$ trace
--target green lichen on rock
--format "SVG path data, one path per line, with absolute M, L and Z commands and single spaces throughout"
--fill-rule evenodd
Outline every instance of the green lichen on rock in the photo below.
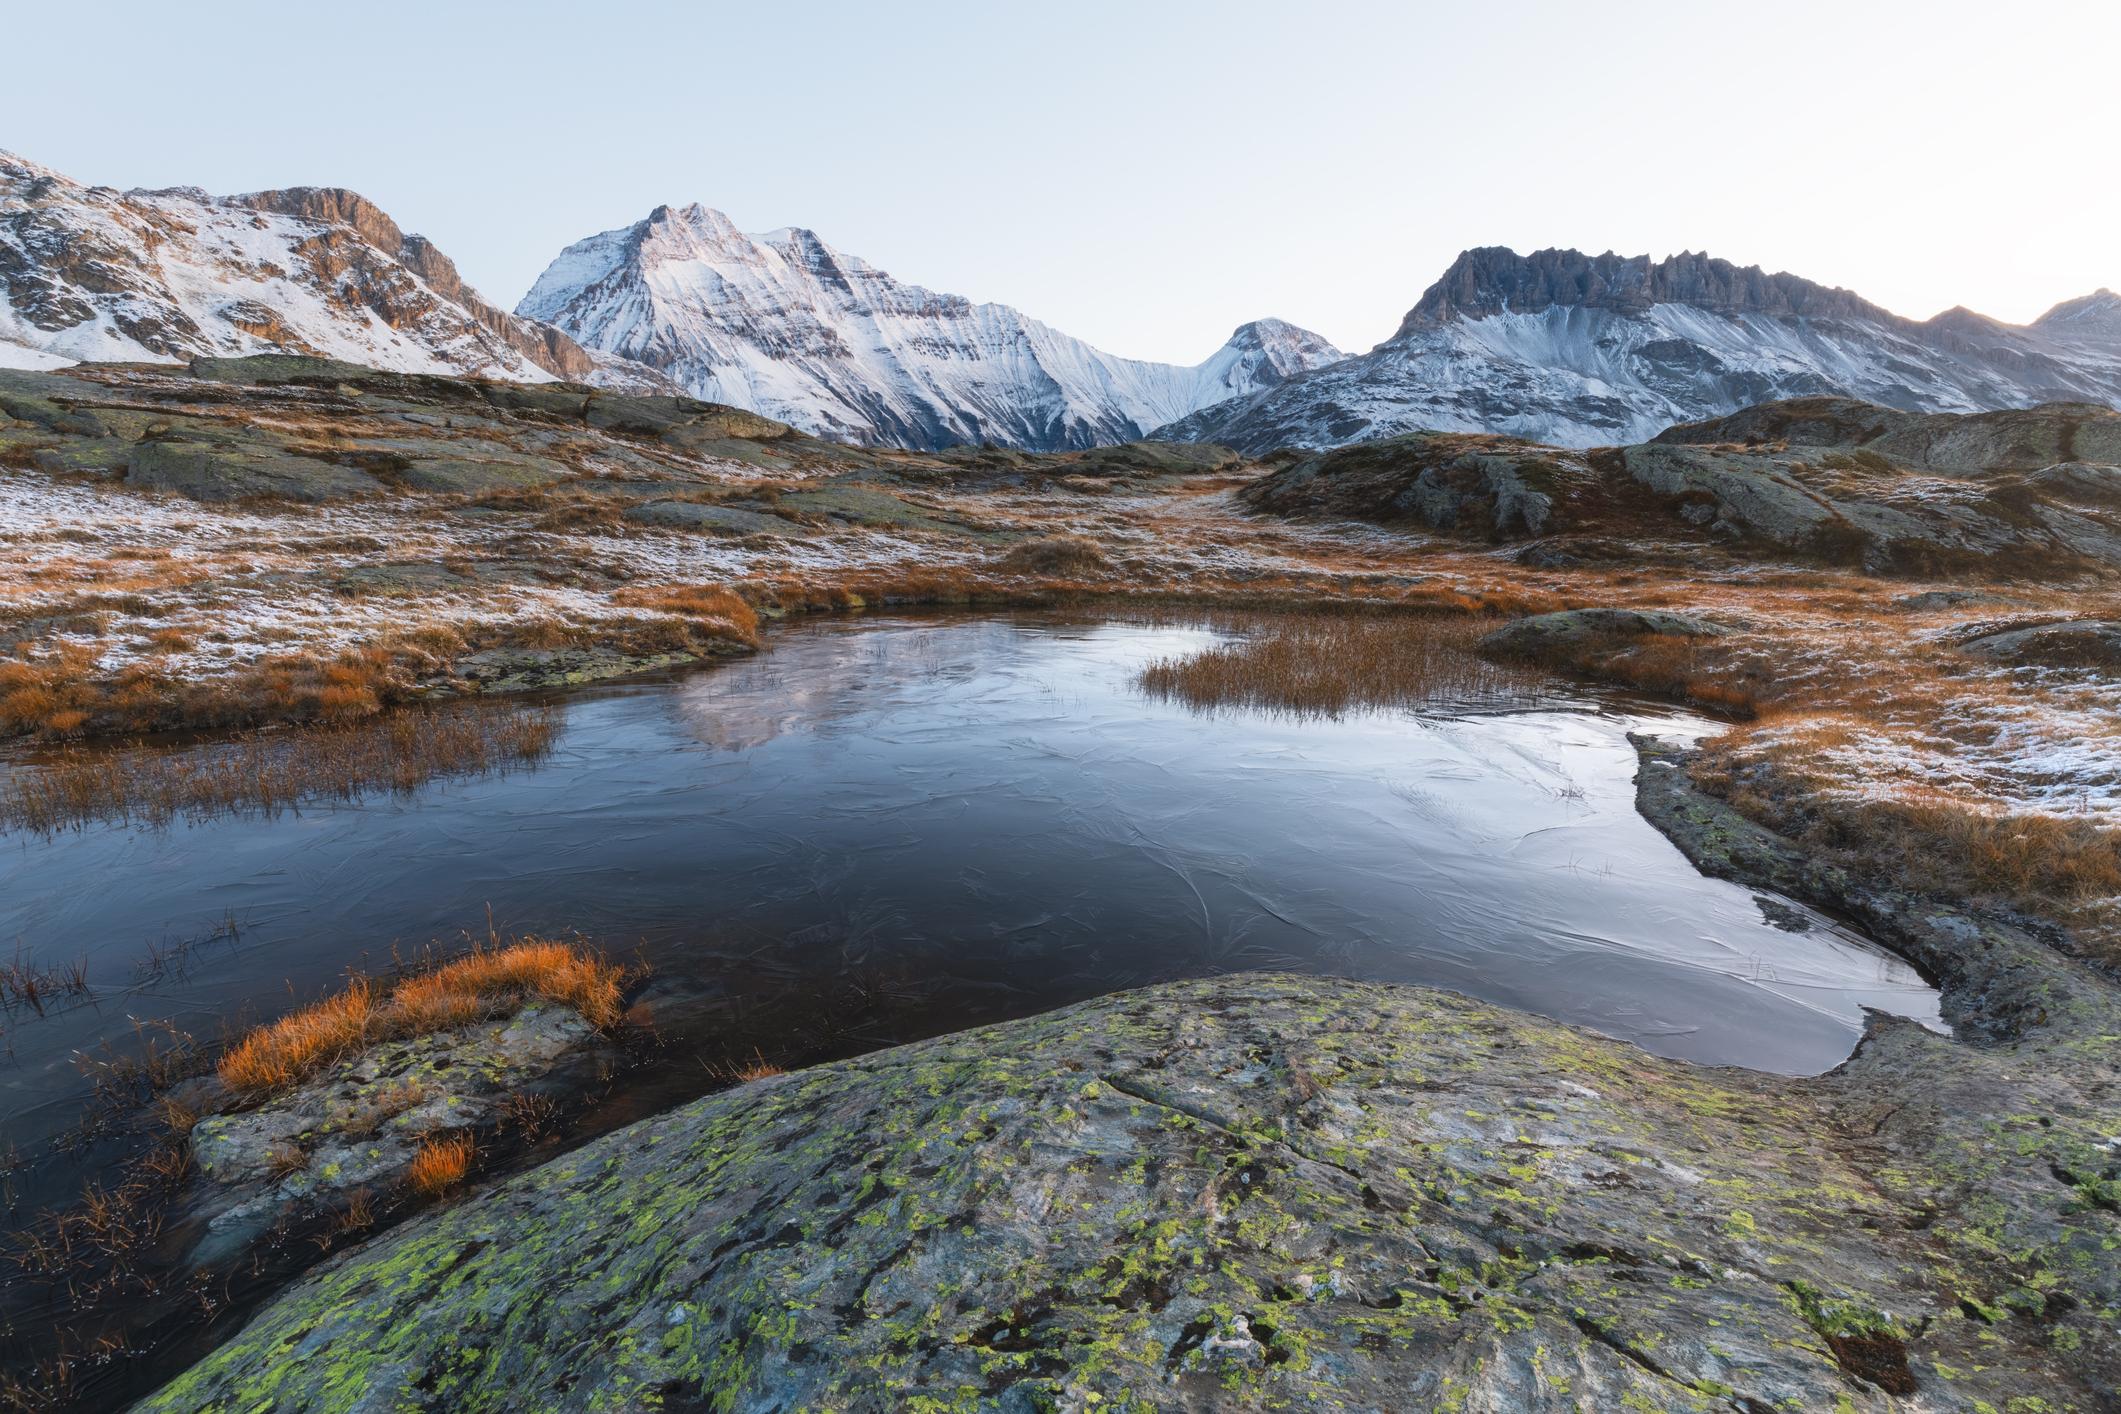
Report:
M 2116 1366 L 2111 1321 L 2079 1311 L 1989 1324 L 1964 1313 L 1956 1293 L 2022 1284 L 2014 1255 L 1975 1251 L 1980 1189 L 1904 1178 L 1853 1119 L 1877 1098 L 1860 1067 L 1815 1081 L 1691 1067 L 1549 1021 L 1423 989 L 1254 974 L 1163 986 L 744 1086 L 644 1122 L 388 1235 L 299 1283 L 232 1341 L 142 1406 L 154 1410 L 995 1408 L 1887 1409 L 1902 1366 L 1935 1407 L 1976 1409 L 2036 1391 L 2056 1409 L 2093 1408 Z M 1965 1049 L 1911 1026 L 1884 1035 L 1911 1055 Z

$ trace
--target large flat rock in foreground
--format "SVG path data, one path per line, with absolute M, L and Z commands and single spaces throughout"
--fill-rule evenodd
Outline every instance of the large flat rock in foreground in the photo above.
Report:
M 1941 1131 L 1983 1086 L 2018 1087 L 1992 1118 L 2002 1150 L 2049 1164 L 2039 1147 L 2088 1135 L 2073 1092 L 2043 1092 L 2054 1070 L 1886 1023 L 1847 1070 L 1815 1081 L 1691 1067 L 1549 1021 L 1428 990 L 1248 974 L 1158 987 L 752 1084 L 643 1122 L 371 1242 L 293 1286 L 234 1339 L 143 1406 L 156 1410 L 1113 1409 L 1828 1409 L 2097 1407 L 2113 1353 L 2093 1315 L 2112 1270 L 2061 1271 L 2114 1227 L 2064 1188 L 1998 1214 L 1999 1185 L 1936 1157 L 1999 1146 Z M 2024 1264 L 2056 1271 L 2044 1306 Z

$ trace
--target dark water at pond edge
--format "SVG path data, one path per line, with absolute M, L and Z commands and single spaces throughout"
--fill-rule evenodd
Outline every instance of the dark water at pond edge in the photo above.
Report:
M 1774 925 L 1748 889 L 1702 877 L 1632 809 L 1630 726 L 1686 735 L 1701 724 L 1559 685 L 1523 710 L 1390 712 L 1314 721 L 1232 712 L 1204 715 L 1144 697 L 1134 680 L 1145 663 L 1217 641 L 1210 629 L 1026 617 L 821 621 L 781 630 L 768 654 L 674 680 L 571 698 L 556 753 L 537 767 L 295 814 L 0 838 L 0 945 L 45 960 L 86 958 L 95 1001 L 6 1019 L 11 1056 L 0 1068 L 5 1134 L 28 1151 L 75 1120 L 86 1087 L 69 1058 L 132 1039 L 134 1018 L 162 1018 L 209 1038 L 223 1017 L 266 1018 L 329 987 L 347 969 L 479 930 L 577 932 L 654 964 L 649 1001 L 672 1054 L 718 1063 L 760 1052 L 790 1064 L 1036 1011 L 1125 987 L 1218 971 L 1271 967 L 1446 987 L 1597 1028 L 1669 1056 L 1798 1073 L 1831 1068 L 1851 1049 L 1866 1006 L 1934 1020 L 1936 998 L 1909 967 L 1798 908 L 1805 932 Z M 233 916 L 241 937 L 196 947 L 171 976 L 141 980 L 150 942 L 206 936 Z

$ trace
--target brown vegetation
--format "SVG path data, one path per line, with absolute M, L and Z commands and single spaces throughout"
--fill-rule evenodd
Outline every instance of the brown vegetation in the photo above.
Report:
M 754 1049 L 753 1055 L 748 1059 L 722 1063 L 702 1063 L 708 1075 L 718 1082 L 735 1085 L 740 1085 L 785 1074 L 784 1068 L 768 1060 L 761 1051 Z
M 755 648 L 758 643 L 758 618 L 754 607 L 725 585 L 678 585 L 628 587 L 614 594 L 613 603 L 623 606 L 650 609 L 681 618 L 710 637 L 722 638 Z
M 0 661 L 0 735 L 74 736 L 89 732 L 132 732 L 185 727 L 240 726 L 269 722 L 346 721 L 370 715 L 406 695 L 419 668 L 432 666 L 381 646 L 348 651 L 327 659 L 292 654 L 271 656 L 240 672 L 204 680 L 180 679 L 149 663 L 137 662 L 110 673 L 101 671 L 94 648 L 67 642 L 47 651 Z
M 1202 710 L 1234 707 L 1333 717 L 1354 709 L 1415 708 L 1442 703 L 1526 702 L 1537 697 L 1543 673 L 1482 660 L 1471 649 L 1490 621 L 1422 615 L 1315 612 L 1219 622 L 1243 635 L 1237 641 L 1154 662 L 1140 674 L 1139 685 L 1151 695 Z
M 42 1016 L 48 1004 L 88 995 L 90 990 L 85 959 L 47 966 L 39 963 L 25 952 L 19 942 L 14 957 L 0 963 L 0 1009 L 26 1008 Z
M 1109 562 L 1103 550 L 1095 541 L 1081 535 L 1061 534 L 1040 537 L 1019 543 L 998 559 L 997 568 L 1008 574 L 1078 579 L 1103 572 L 1109 568 Z
M 1525 659 L 1553 670 L 1590 677 L 1657 696 L 1742 716 L 1752 715 L 1759 705 L 1760 669 L 1720 639 L 1673 634 L 1609 634 L 1574 640 L 1555 639 L 1540 656 Z
M 408 1174 L 409 1183 L 416 1191 L 429 1196 L 438 1196 L 460 1185 L 468 1174 L 474 1154 L 473 1140 L 467 1135 L 454 1135 L 429 1139 L 417 1151 Z
M 205 746 L 170 748 L 72 748 L 17 767 L 0 779 L 0 828 L 49 832 L 103 818 L 160 827 L 176 819 L 247 809 L 272 815 L 308 800 L 354 801 L 371 791 L 408 792 L 439 776 L 496 771 L 545 758 L 560 730 L 560 713 L 550 707 L 476 704 L 444 709 L 408 710 L 374 723 L 322 724 Z
M 506 945 L 477 948 L 468 955 L 387 988 L 367 978 L 355 978 L 346 989 L 254 1031 L 225 1052 L 217 1066 L 222 1081 L 246 1097 L 257 1098 L 294 1083 L 365 1046 L 384 1039 L 431 1033 L 511 1011 L 528 999 L 540 998 L 572 1006 L 600 1028 L 615 1025 L 620 1017 L 623 971 L 576 944 L 531 938 Z
M 1991 808 L 1966 794 L 1931 787 L 1876 799 L 1852 798 L 1810 774 L 1814 764 L 1802 751 L 1778 750 L 1738 738 L 1712 744 L 1693 774 L 1698 784 L 1726 799 L 1741 812 L 1846 869 L 1940 898 L 1987 900 L 2060 921 L 2094 924 L 2082 933 L 2090 954 L 2110 967 L 2121 968 L 2121 951 L 2101 923 L 2121 893 L 2121 828 L 2097 819 Z

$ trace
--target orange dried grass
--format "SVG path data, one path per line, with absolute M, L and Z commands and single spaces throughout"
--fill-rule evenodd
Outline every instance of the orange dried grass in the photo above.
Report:
M 223 1055 L 218 1068 L 222 1080 L 236 1091 L 254 1097 L 281 1089 L 374 1041 L 446 1030 L 506 1011 L 534 996 L 573 1007 L 598 1027 L 612 1027 L 620 1018 L 624 971 L 574 944 L 532 938 L 507 945 L 480 949 L 432 971 L 404 980 L 385 995 L 371 980 L 355 977 L 346 990 L 251 1032 Z
M 615 605 L 648 609 L 681 617 L 706 633 L 754 647 L 758 645 L 758 617 L 752 605 L 727 586 L 715 584 L 680 584 L 622 588 L 613 598 Z
M 459 1185 L 467 1176 L 474 1154 L 474 1145 L 469 1135 L 453 1135 L 427 1140 L 416 1153 L 408 1174 L 409 1183 L 418 1191 L 431 1197 L 441 1194 Z

